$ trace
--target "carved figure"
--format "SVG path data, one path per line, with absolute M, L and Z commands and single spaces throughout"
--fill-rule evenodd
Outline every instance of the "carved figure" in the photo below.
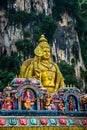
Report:
M 69 103 L 69 110 L 72 111 L 74 110 L 74 107 L 73 100 L 70 100 Z
M 12 110 L 13 108 L 13 100 L 9 97 L 7 97 L 4 102 L 2 106 L 2 110 Z
M 43 87 L 44 87 L 49 91 L 47 92 L 53 93 L 58 91 L 58 88 L 66 86 L 64 84 L 64 79 L 60 71 L 58 66 L 51 60 L 50 55 L 50 47 L 48 43 L 46 37 L 45 39 L 44 35 L 41 35 L 41 38 L 40 38 L 38 46 L 36 47 L 34 51 L 35 55 L 36 56 L 32 59 L 26 60 L 23 64 L 20 71 L 20 77 L 25 78 L 35 78 L 41 81 Z
M 51 110 L 51 106 L 50 105 L 52 100 L 52 96 L 48 94 L 45 100 L 44 101 L 45 109 L 50 110 Z
M 51 105 L 51 110 L 56 110 L 56 107 L 53 101 L 51 101 L 50 107 Z
M 29 97 L 32 96 L 30 94 L 30 90 L 29 92 L 28 88 L 24 94 L 24 96 L 22 100 L 24 103 L 24 107 L 28 110 L 32 109 L 31 108 L 34 104 L 35 100 L 36 100 L 34 96 L 33 97 Z
M 61 100 L 58 104 L 58 109 L 62 111 L 64 114 L 64 108 L 65 110 L 63 102 Z

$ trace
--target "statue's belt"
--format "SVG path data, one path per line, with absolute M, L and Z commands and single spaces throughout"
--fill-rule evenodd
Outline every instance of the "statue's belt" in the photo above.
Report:
M 44 88 L 49 88 L 50 87 L 51 88 L 55 88 L 55 86 L 47 86 Z

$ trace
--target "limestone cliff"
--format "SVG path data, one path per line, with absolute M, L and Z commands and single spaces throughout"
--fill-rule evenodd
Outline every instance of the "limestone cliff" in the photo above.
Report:
M 80 67 L 84 69 L 82 70 L 86 70 L 86 68 L 85 68 L 81 54 L 81 49 L 78 37 L 78 35 L 75 29 L 74 28 L 73 19 L 70 18 L 68 14 L 67 15 L 66 13 L 62 15 L 62 22 L 60 21 L 57 28 L 54 36 L 54 40 L 52 50 L 53 57 L 56 62 L 61 61 L 59 60 L 63 60 L 65 61 L 69 64 L 71 65 L 73 64 L 73 60 L 74 60 L 75 72 L 76 76 L 80 82 L 81 78 L 81 76 Z M 78 59 L 76 59 L 76 57 L 74 53 L 73 52 L 73 46 L 75 45 L 78 52 Z M 85 88 L 85 84 L 83 79 L 81 82 L 83 82 L 83 86 L 82 90 L 86 89 Z
M 47 15 L 52 14 L 53 0 L 16 0 L 15 7 L 16 8 L 18 9 L 19 8 L 22 10 L 24 10 L 28 12 L 32 11 L 30 10 L 35 10 L 37 14 L 40 13 L 45 13 Z
M 13 25 L 8 25 L 8 18 L 7 20 L 4 16 L 5 12 L 4 10 L 0 10 L 0 42 L 1 40 L 0 47 L 0 53 L 4 53 L 5 50 L 7 54 L 10 55 L 11 53 L 11 51 L 16 51 L 16 49 L 14 45 L 15 41 L 19 39 L 22 39 L 23 37 L 22 33 L 23 35 L 21 24 L 20 27 L 17 27 Z M 44 13 L 44 14 L 48 15 L 52 14 L 52 10 L 53 2 L 52 0 L 16 0 L 16 1 L 13 6 L 13 7 L 15 10 L 19 10 L 19 9 L 23 11 L 29 12 L 33 10 L 33 12 L 34 10 L 36 14 L 40 13 Z M 8 5 L 8 8 L 10 8 L 10 5 Z
M 72 64 L 72 60 L 75 59 L 74 63 L 75 65 L 76 76 L 80 79 L 80 67 L 82 67 L 85 71 L 85 66 L 84 66 L 81 54 L 81 50 L 79 42 L 78 35 L 74 28 L 73 23 L 74 20 L 69 17 L 66 13 L 61 16 L 62 18 L 62 22 L 59 22 L 54 36 L 53 44 L 52 49 L 52 53 L 53 57 L 56 62 L 60 60 L 65 60 L 67 63 Z M 18 27 L 13 25 L 9 25 L 8 22 L 8 18 L 7 20 L 4 16 L 4 12 L 2 9 L 0 12 L 0 54 L 6 53 L 8 55 L 12 54 L 10 53 L 16 51 L 15 42 L 16 41 L 19 39 L 23 39 L 23 32 L 21 24 Z M 53 0 L 16 0 L 16 1 L 13 6 L 15 10 L 23 10 L 27 12 L 35 11 L 36 14 L 43 13 L 46 15 L 52 15 Z M 75 43 L 77 48 L 78 54 L 78 59 L 75 58 L 75 56 L 72 51 L 72 46 L 75 45 Z M 24 27 L 27 29 L 25 30 L 32 28 L 28 26 L 29 27 Z M 33 31 L 32 32 L 31 32 L 33 36 Z M 33 30 L 33 27 L 32 29 Z
M 65 60 L 67 63 L 72 64 L 73 64 L 73 61 L 71 60 L 75 59 L 74 63 L 76 68 L 76 76 L 80 77 L 78 76 L 80 76 L 80 72 L 79 71 L 81 66 L 85 71 L 85 66 L 84 66 L 81 54 L 81 50 L 79 41 L 77 32 L 76 31 L 74 28 L 73 22 L 73 18 L 72 20 L 68 15 L 68 13 L 67 15 L 66 13 L 62 15 L 62 22 L 59 22 L 58 26 L 55 33 L 54 38 L 53 46 L 52 50 L 53 50 L 52 52 L 55 57 L 55 59 L 56 61 L 61 60 Z M 73 52 L 73 45 L 76 45 L 76 48 L 78 52 L 78 59 L 76 59 L 75 54 Z

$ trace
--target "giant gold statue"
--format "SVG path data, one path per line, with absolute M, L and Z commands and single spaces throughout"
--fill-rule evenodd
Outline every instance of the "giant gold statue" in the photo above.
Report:
M 41 38 L 40 38 L 38 46 L 36 47 L 34 51 L 35 55 L 36 56 L 32 59 L 29 59 L 24 62 L 21 68 L 20 72 L 20 76 L 23 78 L 35 78 L 41 81 L 43 87 L 47 89 L 49 93 L 52 93 L 57 92 L 58 88 L 63 87 L 64 87 L 64 79 L 57 65 L 58 64 L 56 64 L 52 61 L 50 57 L 51 57 L 50 54 L 50 47 L 48 43 L 46 37 L 45 39 L 44 35 L 41 35 Z

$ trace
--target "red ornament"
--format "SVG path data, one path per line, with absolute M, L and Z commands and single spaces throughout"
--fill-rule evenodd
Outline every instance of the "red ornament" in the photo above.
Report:
M 27 120 L 25 119 L 19 119 L 20 124 L 23 125 L 27 125 Z
M 82 120 L 82 124 L 85 125 L 87 125 L 87 120 Z
M 16 79 L 16 82 L 19 83 L 23 83 L 23 80 L 21 79 Z
M 5 125 L 5 119 L 0 119 L 0 125 Z
M 66 125 L 66 123 L 67 123 L 65 119 L 59 119 L 60 124 L 62 125 Z
M 47 125 L 47 120 L 45 119 L 40 119 L 41 124 L 43 125 Z

